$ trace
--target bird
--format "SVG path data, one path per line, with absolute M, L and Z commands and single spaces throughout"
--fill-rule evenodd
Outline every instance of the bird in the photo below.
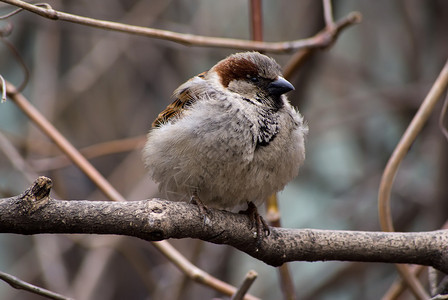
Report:
M 255 234 L 259 238 L 269 234 L 269 229 L 257 209 L 269 196 L 283 189 L 288 182 L 298 175 L 299 169 L 305 159 L 305 139 L 308 132 L 308 126 L 297 109 L 292 107 L 285 94 L 294 90 L 294 86 L 282 76 L 281 67 L 274 59 L 257 52 L 242 52 L 228 56 L 217 63 L 210 69 L 192 78 L 177 88 L 173 94 L 173 102 L 157 116 L 148 134 L 143 150 L 143 160 L 150 176 L 159 186 L 159 190 L 164 198 L 173 201 L 185 201 L 197 204 L 202 215 L 207 214 L 208 208 L 213 208 L 233 211 L 247 207 L 243 212 L 250 216 L 251 228 L 256 228 Z

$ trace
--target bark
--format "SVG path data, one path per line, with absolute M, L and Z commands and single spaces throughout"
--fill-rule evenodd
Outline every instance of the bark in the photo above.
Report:
M 272 266 L 277 266 L 290 261 L 323 261 L 328 260 L 417 264 L 431 266 L 448 274 L 448 230 L 406 233 L 392 232 L 373 232 L 301 229 L 270 228 L 271 234 L 263 239 L 261 245 L 257 245 L 257 239 L 247 216 L 219 210 L 209 209 L 205 218 L 200 215 L 196 205 L 179 202 L 172 202 L 160 199 L 122 202 L 92 201 L 75 201 L 55 200 L 49 196 L 52 184 L 50 179 L 40 176 L 32 186 L 19 196 L 0 199 L 0 233 L 33 234 L 53 233 L 58 234 L 109 234 L 133 236 L 149 241 L 155 241 L 173 238 L 196 238 L 213 243 L 230 245 Z

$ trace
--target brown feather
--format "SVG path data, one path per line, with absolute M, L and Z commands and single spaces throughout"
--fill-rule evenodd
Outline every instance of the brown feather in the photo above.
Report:
M 177 93 L 176 93 L 174 101 L 168 105 L 166 109 L 161 112 L 152 124 L 152 127 L 158 127 L 179 116 L 186 107 L 194 103 L 197 99 L 191 93 L 190 89 L 187 88 Z M 197 77 L 204 78 L 206 71 L 197 75 Z

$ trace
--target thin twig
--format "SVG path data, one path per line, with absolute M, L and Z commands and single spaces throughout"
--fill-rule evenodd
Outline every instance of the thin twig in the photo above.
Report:
M 251 50 L 275 53 L 282 53 L 295 51 L 305 48 L 320 48 L 325 47 L 333 42 L 340 31 L 347 26 L 358 23 L 360 18 L 358 13 L 351 13 L 338 23 L 336 23 L 336 28 L 330 32 L 324 30 L 313 37 L 299 40 L 278 42 L 264 42 L 234 39 L 210 37 L 178 33 L 170 31 L 131 25 L 89 18 L 62 12 L 49 8 L 42 8 L 20 0 L 0 0 L 2 2 L 17 6 L 46 18 L 53 20 L 60 20 L 105 29 L 170 41 L 186 45 L 195 46 L 227 48 L 245 50 Z M 344 25 L 339 27 L 341 21 Z
M 145 135 L 116 140 L 109 141 L 92 145 L 84 148 L 79 149 L 79 151 L 85 158 L 90 159 L 113 154 L 131 151 L 143 146 L 145 139 Z M 44 171 L 59 169 L 64 167 L 69 166 L 71 161 L 64 155 L 57 156 L 45 158 L 35 160 L 31 163 L 36 171 Z
M 1 39 L 5 45 L 14 56 L 21 66 L 24 73 L 24 78 L 21 84 L 16 88 L 19 92 L 23 91 L 29 80 L 30 73 L 28 68 L 24 60 L 14 45 L 5 38 L 12 30 L 12 26 L 10 26 L 2 32 Z M 18 13 L 24 9 L 20 8 L 12 12 L 3 16 L 0 16 L 0 20 L 6 19 Z M 37 3 L 36 6 L 41 6 L 47 8 L 52 8 L 48 4 L 44 3 Z M 1 102 L 3 103 L 7 99 L 2 97 Z M 3 85 L 1 86 L 5 86 L 3 81 L 3 77 L 1 77 Z
M 305 50 L 300 50 L 296 52 L 283 68 L 283 72 L 284 76 L 286 79 L 290 79 L 296 70 L 298 70 L 300 67 L 308 58 L 313 52 L 312 50 L 308 49 L 303 49 Z
M 14 86 L 7 82 L 7 92 L 9 96 L 23 112 L 27 115 L 29 119 L 39 127 L 45 135 L 46 135 L 71 159 L 75 165 L 79 167 L 97 186 L 108 198 L 114 201 L 126 201 L 115 189 L 88 161 L 85 157 L 81 155 L 77 149 L 46 119 L 23 95 L 16 90 Z
M 0 75 L 1 84 L 2 94 L 1 101 L 0 103 L 2 103 L 6 102 L 6 84 L 4 79 L 3 76 Z
M 428 279 L 430 295 L 433 296 L 434 296 L 438 294 L 437 291 L 438 275 L 438 271 L 432 268 L 429 268 L 428 271 Z
M 2 16 L 0 16 L 0 20 L 4 20 L 13 16 L 19 13 L 25 9 L 23 8 L 19 8 L 9 13 Z M 50 5 L 47 3 L 36 3 L 32 5 L 34 5 L 40 7 L 40 6 L 48 9 L 52 9 Z
M 398 298 L 403 292 L 405 290 L 406 286 L 402 278 L 397 278 L 395 281 L 384 295 L 383 294 L 382 300 L 394 300 Z M 426 267 L 421 265 L 410 265 L 410 270 L 415 276 L 419 276 L 420 274 Z M 448 229 L 448 222 L 447 220 L 441 228 L 442 229 Z
M 0 271 L 0 278 L 14 288 L 18 289 L 22 289 L 28 291 L 32 293 L 37 294 L 50 299 L 64 300 L 68 300 L 72 298 L 69 298 L 54 292 L 45 289 L 31 284 L 24 281 L 16 277 L 6 273 Z
M 293 300 L 297 299 L 297 297 L 295 291 L 294 283 L 289 265 L 287 262 L 279 267 L 278 268 L 280 279 L 280 283 L 281 285 L 284 298 L 285 299 L 289 300 Z
M 388 290 L 382 297 L 381 299 L 384 300 L 392 300 L 396 299 L 405 291 L 407 286 L 403 278 L 402 277 L 398 277 Z M 416 277 L 420 275 L 420 273 L 427 267 L 420 265 L 412 265 L 409 267 L 409 271 Z
M 287 263 L 281 265 L 278 269 L 280 280 L 281 287 L 284 298 L 288 300 L 292 300 L 296 299 L 296 295 L 293 278 Z M 279 212 L 278 198 L 276 194 L 272 194 L 267 200 L 266 205 L 266 216 L 271 226 L 276 227 L 281 227 L 280 210 Z
M 2 132 L 0 132 L 0 149 L 3 153 L 5 157 L 9 160 L 14 168 L 20 171 L 28 182 L 28 183 L 32 183 L 38 175 L 27 163 L 20 154 L 14 146 Z
M 252 35 L 252 40 L 257 41 L 263 41 L 263 28 L 262 23 L 263 25 L 262 16 L 262 7 L 261 0 L 250 0 L 251 23 Z
M 103 247 L 92 249 L 85 255 L 79 265 L 76 276 L 72 280 L 70 289 L 73 295 L 77 295 L 77 298 L 82 299 L 95 299 L 93 295 L 96 287 L 98 286 L 100 281 L 104 278 L 108 266 L 111 260 L 113 259 L 115 252 L 114 250 L 120 242 L 123 242 L 124 238 L 119 238 L 115 239 L 112 239 L 108 247 Z M 110 237 L 102 237 L 104 241 L 110 239 Z M 95 268 L 91 267 L 95 264 Z
M 390 209 L 390 194 L 393 182 L 399 166 L 404 157 L 430 115 L 435 105 L 448 85 L 448 60 L 445 65 L 419 109 L 406 130 L 391 156 L 384 170 L 380 185 L 378 199 L 380 220 L 381 226 L 384 231 L 394 231 L 394 229 Z
M 258 276 L 257 272 L 253 271 L 255 270 L 250 270 L 246 275 L 244 280 L 240 287 L 236 292 L 231 298 L 231 300 L 242 300 L 249 289 Z
M 379 215 L 382 231 L 394 231 L 390 207 L 390 194 L 394 180 L 400 164 L 403 159 L 428 118 L 433 110 L 441 95 L 448 85 L 448 60 L 419 109 L 408 127 L 402 137 L 390 158 L 386 166 L 381 179 L 379 190 L 378 201 Z M 428 295 L 414 275 L 410 272 L 408 267 L 404 265 L 396 265 L 400 274 L 411 289 L 415 296 L 421 299 L 427 299 Z
M 448 294 L 446 294 L 446 293 L 448 286 L 448 276 L 445 275 L 441 281 L 439 282 L 437 287 L 435 291 L 435 295 L 445 296 L 447 300 L 448 298 Z M 439 295 L 443 293 L 445 294 L 443 295 Z M 432 269 L 433 270 L 436 272 L 437 272 L 436 270 Z M 440 276 L 440 273 L 439 274 Z
M 194 265 L 178 252 L 172 245 L 168 243 L 163 243 L 166 241 L 161 241 L 152 243 L 158 249 L 162 251 L 162 247 L 169 250 L 166 254 L 164 253 L 171 262 L 172 262 L 183 272 L 191 279 L 199 283 L 212 287 L 216 290 L 226 295 L 232 296 L 236 292 L 236 288 L 214 277 L 200 269 Z M 259 298 L 257 298 L 251 295 L 246 295 L 244 299 L 251 300 L 255 300 Z
M 323 0 L 323 6 L 325 22 L 326 23 L 326 27 L 331 30 L 334 30 L 336 26 L 335 25 L 333 12 L 331 0 Z
M 283 68 L 283 74 L 286 79 L 291 78 L 293 74 L 308 58 L 312 54 L 318 49 L 325 49 L 331 46 L 336 39 L 340 32 L 345 28 L 353 24 L 361 22 L 362 18 L 361 14 L 357 12 L 352 12 L 351 14 L 335 23 L 335 26 L 333 30 L 328 30 L 327 28 L 318 33 L 316 37 L 321 35 L 323 37 L 326 35 L 334 41 L 330 43 L 326 43 L 324 47 L 318 48 L 307 48 L 298 50 Z
M 13 85 L 7 82 L 6 85 L 8 95 L 27 116 L 73 161 L 76 166 L 87 175 L 98 188 L 100 188 L 110 200 L 121 202 L 125 200 L 123 196 L 94 168 L 86 158 L 82 156 L 79 152 L 52 124 L 20 93 L 19 94 Z M 178 251 L 165 240 L 160 242 L 153 242 L 153 245 L 182 271 L 186 273 L 192 279 L 230 296 L 236 291 L 236 288 L 210 275 L 192 264 Z M 247 294 L 246 299 L 258 299 Z
M 410 268 L 408 265 L 396 264 L 395 266 L 398 272 L 404 281 L 416 298 L 417 299 L 423 300 L 428 299 L 429 295 L 428 294 L 416 276 L 412 273 Z
M 444 101 L 444 103 L 440 114 L 439 121 L 439 127 L 442 132 L 447 140 L 448 140 L 448 130 L 446 126 L 444 124 L 444 120 L 446 116 L 448 108 L 448 92 L 447 94 Z
M 20 85 L 16 88 L 18 92 L 22 92 L 29 80 L 30 72 L 24 60 L 17 49 L 16 48 L 10 41 L 3 37 L 1 39 L 4 44 L 4 46 L 5 44 L 11 53 L 12 53 L 16 60 L 20 65 L 24 73 L 24 77 Z

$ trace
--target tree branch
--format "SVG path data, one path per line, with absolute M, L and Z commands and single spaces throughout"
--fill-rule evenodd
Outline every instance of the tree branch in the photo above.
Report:
M 380 183 L 378 197 L 378 201 L 379 217 L 382 230 L 387 231 L 394 231 L 391 212 L 390 199 L 392 187 L 401 162 L 407 154 L 410 148 L 432 112 L 435 106 L 441 97 L 448 85 L 448 59 L 443 68 L 428 94 L 423 101 L 416 114 L 403 135 L 391 156 L 383 172 Z M 408 266 L 402 265 L 396 265 L 397 269 L 414 294 L 419 299 L 427 299 L 428 296 L 423 287 L 415 276 L 410 271 Z
M 335 24 L 335 27 L 330 30 L 324 30 L 310 38 L 291 41 L 277 42 L 264 42 L 224 38 L 208 37 L 189 34 L 185 34 L 164 30 L 125 24 L 80 16 L 62 12 L 53 9 L 49 6 L 41 7 L 19 0 L 0 0 L 2 2 L 10 4 L 52 20 L 60 20 L 89 26 L 104 29 L 128 33 L 143 36 L 171 41 L 190 46 L 215 47 L 248 50 L 262 51 L 276 53 L 290 52 L 306 48 L 324 48 L 330 45 L 334 42 L 341 31 L 351 25 L 359 23 L 361 19 L 360 13 L 356 12 L 352 12 Z
M 40 295 L 47 298 L 59 300 L 71 300 L 71 298 L 66 297 L 59 294 L 40 287 L 33 285 L 22 280 L 16 277 L 6 273 L 2 272 L 0 272 L 0 279 L 6 282 L 11 286 L 14 288 L 19 289 L 25 290 L 35 294 Z
M 324 261 L 329 260 L 418 264 L 431 266 L 448 274 L 448 253 L 446 249 L 448 242 L 448 230 L 425 232 L 404 233 L 390 232 L 371 232 L 301 229 L 271 228 L 271 234 L 263 240 L 259 250 L 256 246 L 256 241 L 247 216 L 230 212 L 211 209 L 205 223 L 194 205 L 181 202 L 174 202 L 158 199 L 122 202 L 90 201 L 71 201 L 55 200 L 50 197 L 51 180 L 45 177 L 39 177 L 32 186 L 19 196 L 0 200 L 0 232 L 23 234 L 57 233 L 110 234 L 133 236 L 149 241 L 156 241 L 171 238 L 196 238 L 213 243 L 230 245 L 272 266 L 278 266 L 289 261 Z

